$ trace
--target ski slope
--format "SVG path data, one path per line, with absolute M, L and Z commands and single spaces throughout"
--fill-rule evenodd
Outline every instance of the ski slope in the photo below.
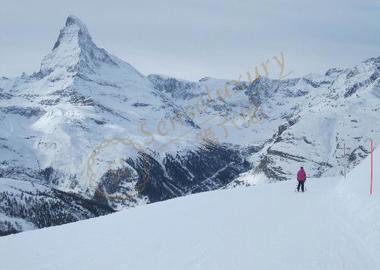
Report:
M 331 178 L 309 179 L 306 185 L 309 190 L 305 193 L 295 193 L 295 181 L 282 182 L 274 184 L 262 184 L 255 187 L 218 191 L 198 194 L 126 210 L 107 216 L 56 227 L 27 232 L 0 238 L 0 269 L 70 270 L 83 269 L 166 269 L 238 269 L 309 270 L 314 269 L 375 270 L 380 268 L 380 172 L 375 170 L 375 193 L 369 197 L 369 160 L 367 159 L 348 175 L 347 179 Z M 380 151 L 375 152 L 375 165 L 380 161 Z

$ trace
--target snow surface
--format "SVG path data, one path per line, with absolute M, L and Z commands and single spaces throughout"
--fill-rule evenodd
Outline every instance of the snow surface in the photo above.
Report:
M 367 269 L 374 270 L 380 268 L 380 171 L 375 170 L 375 193 L 369 197 L 369 159 L 367 158 L 345 178 L 330 178 L 308 179 L 306 193 L 294 193 L 295 181 L 281 182 L 273 184 L 264 184 L 253 187 L 203 193 L 123 211 L 107 216 L 55 227 L 22 233 L 0 238 L 0 269 L 34 269 L 38 270 L 51 269 L 166 269 L 268 269 L 279 270 L 315 269 L 354 270 Z M 375 152 L 375 163 L 380 161 L 380 151 Z

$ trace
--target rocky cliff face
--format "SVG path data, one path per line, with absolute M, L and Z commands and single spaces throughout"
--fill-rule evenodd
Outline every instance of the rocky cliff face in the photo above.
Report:
M 144 76 L 129 64 L 97 47 L 84 24 L 74 16 L 69 16 L 51 52 L 42 61 L 40 70 L 31 75 L 23 75 L 14 79 L 0 78 L 0 207 L 1 215 L 0 232 L 6 233 L 74 221 L 141 204 L 156 202 L 188 194 L 244 184 L 244 174 L 252 174 L 269 181 L 292 179 L 297 168 L 302 165 L 306 168 L 309 176 L 336 175 L 353 166 L 368 153 L 368 138 L 379 139 L 380 79 L 380 58 L 372 58 L 350 69 L 331 69 L 322 75 L 309 75 L 302 78 L 275 80 L 261 77 L 252 82 L 237 82 L 208 78 L 193 82 L 157 75 Z M 347 153 L 343 157 L 344 145 Z

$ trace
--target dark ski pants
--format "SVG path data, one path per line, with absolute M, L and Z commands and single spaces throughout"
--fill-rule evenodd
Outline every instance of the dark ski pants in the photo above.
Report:
M 298 181 L 297 191 L 299 192 L 300 191 L 300 187 L 303 193 L 305 191 L 304 182 L 304 181 Z

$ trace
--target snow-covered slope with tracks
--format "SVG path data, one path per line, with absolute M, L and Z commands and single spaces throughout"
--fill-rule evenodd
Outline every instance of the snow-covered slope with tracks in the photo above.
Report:
M 123 211 L 103 217 L 55 227 L 0 238 L 0 268 L 9 270 L 16 269 L 46 270 L 51 268 L 60 269 L 181 269 L 247 269 L 288 270 L 299 269 L 372 270 L 380 268 L 380 259 L 378 252 L 380 245 L 380 198 L 378 190 L 380 183 L 380 172 L 375 170 L 375 193 L 369 197 L 369 159 L 367 159 L 346 178 L 315 178 L 307 180 L 307 193 L 294 193 L 295 181 L 282 182 L 270 185 L 261 185 L 254 187 L 204 193 Z M 380 160 L 380 152 L 376 151 L 375 160 Z

